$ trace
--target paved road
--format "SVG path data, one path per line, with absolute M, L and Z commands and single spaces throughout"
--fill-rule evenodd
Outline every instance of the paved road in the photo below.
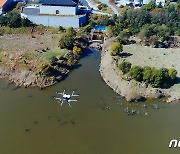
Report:
M 99 0 L 100 2 L 105 4 L 110 8 L 111 8 L 114 13 L 115 14 L 119 15 L 119 13 L 117 9 L 112 5 L 109 3 L 109 0 Z

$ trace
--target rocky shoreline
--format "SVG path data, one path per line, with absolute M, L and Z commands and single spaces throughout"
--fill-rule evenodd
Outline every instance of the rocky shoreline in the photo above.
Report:
M 113 39 L 112 39 L 105 42 L 103 48 L 101 55 L 100 73 L 103 79 L 109 87 L 110 87 L 117 93 L 122 96 L 126 98 L 127 101 L 137 101 L 141 100 L 158 98 L 163 97 L 168 97 L 167 102 L 169 102 L 180 101 L 180 94 L 179 96 L 178 91 L 175 87 L 174 91 L 173 88 L 167 89 L 154 88 L 150 85 L 143 84 L 135 81 L 134 80 L 128 81 L 124 80 L 121 76 L 121 72 L 117 68 L 115 60 L 110 56 L 109 49 L 111 42 L 113 42 Z
M 62 80 L 64 76 L 66 76 L 69 72 L 69 70 L 65 70 L 63 74 L 63 75 L 55 77 L 53 76 L 40 76 L 35 73 L 35 72 L 27 70 L 14 69 L 9 67 L 0 67 L 0 79 L 7 79 L 9 82 L 14 83 L 15 83 L 16 86 L 33 87 L 39 87 L 41 89 L 51 86 L 55 84 L 61 80 Z

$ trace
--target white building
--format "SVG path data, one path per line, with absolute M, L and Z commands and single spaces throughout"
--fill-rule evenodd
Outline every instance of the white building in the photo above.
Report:
M 86 14 L 85 13 L 81 13 L 78 8 L 78 0 L 44 0 L 40 3 L 42 4 L 30 4 L 23 7 L 22 8 L 21 16 L 25 18 L 27 18 L 32 22 L 39 25 L 40 24 L 44 25 L 45 26 L 60 27 L 58 26 L 69 27 L 78 28 L 81 26 L 86 24 L 87 20 Z
M 40 14 L 50 14 L 55 15 L 53 14 L 60 15 L 76 15 L 78 12 L 78 1 L 76 0 L 44 0 L 43 2 L 42 0 L 42 5 L 40 7 Z

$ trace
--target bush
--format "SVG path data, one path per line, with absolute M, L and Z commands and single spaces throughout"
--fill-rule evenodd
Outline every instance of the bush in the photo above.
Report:
M 21 26 L 24 27 L 28 27 L 32 26 L 32 22 L 27 18 L 22 18 L 21 21 Z
M 145 81 L 143 82 L 148 83 L 155 87 L 159 87 L 163 88 L 164 87 L 171 86 L 171 85 L 176 78 L 177 72 L 174 68 L 169 68 L 171 69 L 164 68 L 158 69 L 154 67 L 145 66 L 144 68 L 143 68 L 139 66 L 133 66 L 131 69 L 131 63 L 127 62 L 123 62 L 119 65 L 119 69 L 123 72 L 123 74 L 129 73 L 130 78 L 140 82 Z
M 82 54 L 82 51 L 80 47 L 74 46 L 73 49 L 73 53 L 74 55 L 78 55 Z
M 120 54 L 123 50 L 123 48 L 122 44 L 118 43 L 120 42 L 116 42 L 112 44 L 110 48 L 110 52 L 111 56 L 115 56 L 120 55 Z
M 69 28 L 65 30 L 67 31 L 61 35 L 59 42 L 59 47 L 62 49 L 72 49 L 73 48 L 74 40 L 75 42 L 76 33 L 74 29 L 73 28 Z
M 119 64 L 119 68 L 123 73 L 124 74 L 128 73 L 130 71 L 132 64 L 129 62 L 121 62 L 123 63 Z
M 177 72 L 174 68 L 170 68 L 168 71 L 168 74 L 171 80 L 174 80 L 176 78 Z
M 59 26 L 59 30 L 60 32 L 64 32 L 66 30 L 61 26 Z
M 147 66 L 142 69 L 144 69 L 143 74 L 143 81 L 147 82 L 148 83 L 152 82 L 151 81 L 152 74 L 152 70 L 151 67 Z
M 19 13 L 15 11 L 12 11 L 8 13 L 7 16 L 8 21 L 7 24 L 10 28 L 16 28 L 21 27 L 21 17 Z
M 6 17 L 4 16 L 0 16 L 0 27 L 5 26 L 7 26 L 7 22 L 8 22 Z
M 102 3 L 97 6 L 99 10 L 101 10 L 108 7 L 107 6 L 107 5 L 103 3 Z
M 130 71 L 131 78 L 137 81 L 142 82 L 143 80 L 143 68 L 139 66 L 133 66 Z

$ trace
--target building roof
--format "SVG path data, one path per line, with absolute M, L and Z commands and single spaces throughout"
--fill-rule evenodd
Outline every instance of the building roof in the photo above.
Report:
M 0 0 L 0 8 L 2 8 L 4 4 L 5 4 L 7 0 Z
M 42 3 L 42 5 L 46 5 L 57 6 L 76 6 L 78 2 L 78 0 L 43 0 Z

